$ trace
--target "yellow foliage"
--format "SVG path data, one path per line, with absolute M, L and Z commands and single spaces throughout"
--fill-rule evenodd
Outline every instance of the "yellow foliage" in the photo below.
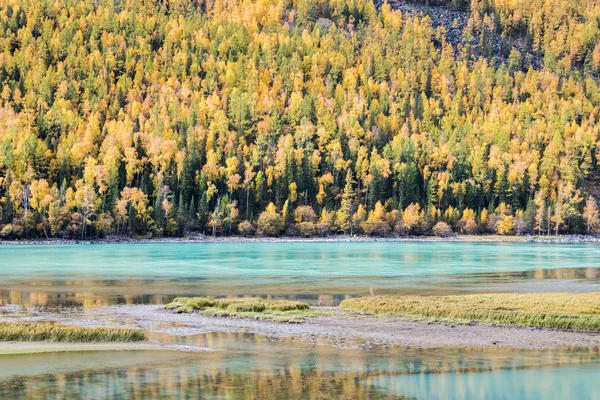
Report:
M 411 203 L 404 211 L 402 217 L 402 221 L 405 229 L 409 232 L 413 231 L 424 226 L 424 213 L 421 209 L 420 205 L 416 203 Z
M 515 232 L 515 218 L 512 216 L 508 215 L 501 219 L 497 222 L 497 233 L 501 235 L 513 235 Z
M 265 210 L 267 213 L 272 214 L 276 214 L 277 212 L 277 210 L 275 204 L 271 202 L 272 203 L 269 203 Z

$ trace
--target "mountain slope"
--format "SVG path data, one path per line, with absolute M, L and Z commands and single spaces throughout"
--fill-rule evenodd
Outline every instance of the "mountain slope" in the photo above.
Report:
M 312 1 L 241 0 L 227 1 L 55 1 L 10 0 L 0 5 L 0 186 L 2 235 L 7 238 L 44 236 L 89 237 L 117 234 L 150 235 L 180 235 L 193 230 L 219 234 L 266 234 L 297 233 L 305 235 L 363 231 L 368 234 L 425 233 L 440 223 L 455 231 L 515 233 L 548 231 L 584 232 L 585 181 L 597 166 L 599 90 L 595 77 L 598 33 L 590 28 L 598 14 L 596 5 L 579 0 L 546 25 L 530 54 L 543 54 L 543 66 L 516 45 L 506 54 L 493 43 L 498 35 L 511 44 L 525 31 L 538 29 L 535 10 L 522 3 L 521 16 L 530 23 L 513 26 L 515 12 L 473 1 L 459 39 L 453 38 L 425 13 L 403 12 L 362 0 Z M 559 7 L 563 3 L 547 1 L 541 9 Z M 549 59 L 548 50 L 558 55 Z

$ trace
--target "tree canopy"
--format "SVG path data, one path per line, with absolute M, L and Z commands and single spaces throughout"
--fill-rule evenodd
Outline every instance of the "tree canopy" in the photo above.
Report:
M 0 196 L 2 237 L 93 237 L 111 235 L 180 235 L 193 231 L 217 234 L 280 233 L 316 234 L 362 232 L 374 234 L 425 234 L 440 221 L 459 232 L 537 233 L 594 231 L 599 226 L 596 200 L 588 198 L 588 182 L 598 171 L 600 86 L 600 1 L 535 0 L 444 2 L 471 10 L 460 43 L 450 42 L 445 26 L 434 28 L 428 15 L 403 13 L 384 4 L 378 10 L 370 0 L 125 0 L 7 0 L 0 4 Z M 495 42 L 485 38 L 488 31 L 505 39 L 509 47 L 487 51 Z M 541 69 L 530 61 L 529 53 L 544 60 Z

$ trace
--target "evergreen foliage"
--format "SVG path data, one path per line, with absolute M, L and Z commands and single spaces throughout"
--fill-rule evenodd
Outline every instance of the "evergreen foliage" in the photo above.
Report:
M 380 235 L 428 233 L 439 221 L 461 233 L 585 233 L 599 229 L 597 204 L 589 201 L 585 185 L 598 169 L 599 136 L 600 6 L 597 0 L 436 1 L 470 11 L 470 19 L 459 43 L 449 43 L 443 26 L 434 30 L 430 18 L 393 11 L 386 3 L 378 10 L 370 0 L 295 1 L 265 0 L 130 1 L 96 0 L 6 0 L 0 6 L 0 235 L 4 238 L 64 237 L 89 238 L 112 235 L 171 236 L 197 231 L 217 235 L 298 232 L 294 225 L 302 223 L 301 234 L 364 233 Z M 526 42 L 526 52 L 514 46 L 506 63 L 496 58 L 490 34 L 500 35 L 511 43 Z M 319 219 L 296 222 L 295 209 L 310 206 Z M 530 53 L 544 60 L 542 68 L 533 68 Z

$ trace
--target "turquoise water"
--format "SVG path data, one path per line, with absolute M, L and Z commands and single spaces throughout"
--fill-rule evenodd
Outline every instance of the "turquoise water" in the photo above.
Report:
M 333 304 L 348 296 L 415 293 L 428 294 L 503 291 L 532 292 L 588 292 L 600 290 L 600 245 L 562 245 L 515 243 L 373 243 L 274 243 L 156 244 L 0 246 L 0 304 L 59 306 L 56 311 L 77 310 L 84 313 L 86 308 L 118 303 L 164 303 L 177 295 L 255 295 L 298 298 L 314 303 Z M 140 398 L 297 399 L 599 399 L 600 390 L 600 360 L 598 347 L 533 352 L 496 349 L 419 349 L 394 346 L 365 348 L 353 343 L 343 350 L 319 339 L 314 343 L 292 338 L 283 340 L 245 334 L 218 332 L 206 335 L 177 337 L 150 331 L 151 338 L 162 342 L 212 348 L 216 351 L 189 354 L 178 352 L 95 352 L 0 356 L 0 399 L 58 399 L 69 398 L 118 399 Z
M 385 376 L 367 380 L 375 388 L 388 395 L 400 395 L 408 398 L 436 400 L 449 399 L 492 399 L 497 400 L 504 399 L 508 400 L 519 399 L 538 400 L 551 399 L 600 399 L 600 384 L 597 379 L 600 372 L 600 365 L 596 364 L 587 365 L 556 367 L 544 367 L 532 369 L 509 369 L 494 371 L 467 373 L 430 374 Z
M 345 297 L 370 294 L 443 293 L 479 291 L 560 291 L 585 292 L 600 290 L 600 245 L 584 244 L 479 243 L 386 242 L 361 243 L 234 243 L 186 244 L 47 245 L 0 245 L 0 303 L 46 304 L 89 301 L 100 304 L 124 302 L 161 303 L 177 295 L 254 295 L 302 298 L 306 300 L 336 303 Z

